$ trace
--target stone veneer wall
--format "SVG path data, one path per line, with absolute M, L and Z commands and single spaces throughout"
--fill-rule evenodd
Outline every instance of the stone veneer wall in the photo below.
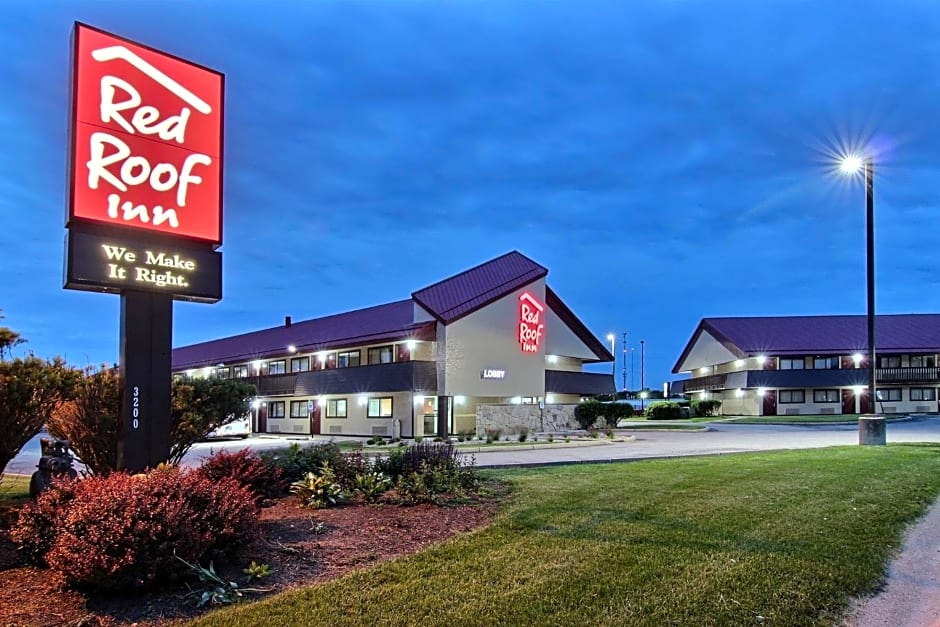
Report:
M 497 404 L 481 404 L 476 407 L 476 433 L 481 436 L 488 429 L 500 429 L 505 433 L 513 433 L 521 426 L 527 427 L 530 431 L 541 432 L 554 432 L 565 431 L 578 428 L 574 415 L 575 404 L 555 404 L 547 405 L 541 411 L 541 419 L 539 405 Z

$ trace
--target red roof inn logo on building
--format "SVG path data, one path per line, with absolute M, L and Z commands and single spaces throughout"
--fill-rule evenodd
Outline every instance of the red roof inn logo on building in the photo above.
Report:
M 540 303 L 529 293 L 525 292 L 519 297 L 520 303 L 518 333 L 518 340 L 523 352 L 530 353 L 537 353 L 544 335 L 544 324 L 543 320 L 544 306 Z
M 221 243 L 222 112 L 223 74 L 213 71 L 81 24 L 76 24 L 74 50 L 70 221 L 82 220 L 217 243 Z

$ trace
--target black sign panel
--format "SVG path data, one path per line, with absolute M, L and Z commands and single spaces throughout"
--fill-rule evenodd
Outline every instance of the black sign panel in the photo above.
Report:
M 106 292 L 145 291 L 171 295 L 174 299 L 213 303 L 221 300 L 221 253 L 202 248 L 192 248 L 163 240 L 148 240 L 80 231 L 71 229 L 67 241 L 65 288 Z

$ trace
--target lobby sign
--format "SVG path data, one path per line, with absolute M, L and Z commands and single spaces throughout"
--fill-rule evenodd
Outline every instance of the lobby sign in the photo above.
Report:
M 77 22 L 74 34 L 72 125 L 68 227 L 84 222 L 206 242 L 213 245 L 221 244 L 222 144 L 224 76 L 220 73 Z
M 74 231 L 68 234 L 66 262 L 66 288 L 82 290 L 119 292 L 125 290 L 156 291 L 166 293 L 176 299 L 212 303 L 221 300 L 221 253 L 201 248 L 188 248 L 177 245 L 126 237 L 121 233 L 113 236 Z
M 518 334 L 517 339 L 523 352 L 528 353 L 538 353 L 544 336 L 544 305 L 529 293 L 525 292 L 519 298 L 520 303 L 519 307 Z
M 498 380 L 505 379 L 506 371 L 502 369 L 483 369 L 481 372 L 481 379 L 486 380 Z

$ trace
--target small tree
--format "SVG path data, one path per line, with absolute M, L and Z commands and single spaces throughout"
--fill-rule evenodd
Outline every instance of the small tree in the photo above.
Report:
M 203 379 L 183 378 L 174 381 L 171 404 L 172 421 L 170 463 L 178 464 L 193 444 L 203 439 L 213 430 L 249 413 L 250 402 L 256 393 L 255 387 L 248 383 L 230 379 Z
M 19 333 L 14 331 L 7 327 L 3 326 L 0 329 L 0 359 L 3 359 L 5 355 L 9 355 L 12 359 L 12 348 L 26 342 Z M 5 318 L 1 312 L 0 314 L 0 321 Z
M 15 457 L 22 447 L 40 431 L 43 425 L 61 402 L 69 397 L 79 373 L 68 367 L 62 359 L 57 357 L 50 362 L 31 355 L 25 358 L 19 358 L 8 361 L 0 360 L 0 477 L 8 462 Z
M 54 437 L 69 439 L 72 448 L 91 473 L 104 476 L 117 469 L 117 445 L 121 430 L 120 411 L 121 392 L 119 375 L 116 369 L 102 365 L 99 370 L 87 369 L 76 383 L 74 388 L 73 399 L 60 405 L 46 424 L 49 431 Z
M 103 367 L 97 371 L 87 370 L 75 389 L 75 399 L 56 412 L 49 425 L 50 434 L 69 440 L 78 456 L 93 474 L 107 475 L 116 469 L 118 443 L 121 427 L 120 411 L 121 383 L 117 370 Z M 248 413 L 250 400 L 255 394 L 254 386 L 238 381 L 219 379 L 184 379 L 173 381 L 171 400 L 171 449 L 167 462 L 178 464 L 193 444 L 203 439 L 214 429 Z

